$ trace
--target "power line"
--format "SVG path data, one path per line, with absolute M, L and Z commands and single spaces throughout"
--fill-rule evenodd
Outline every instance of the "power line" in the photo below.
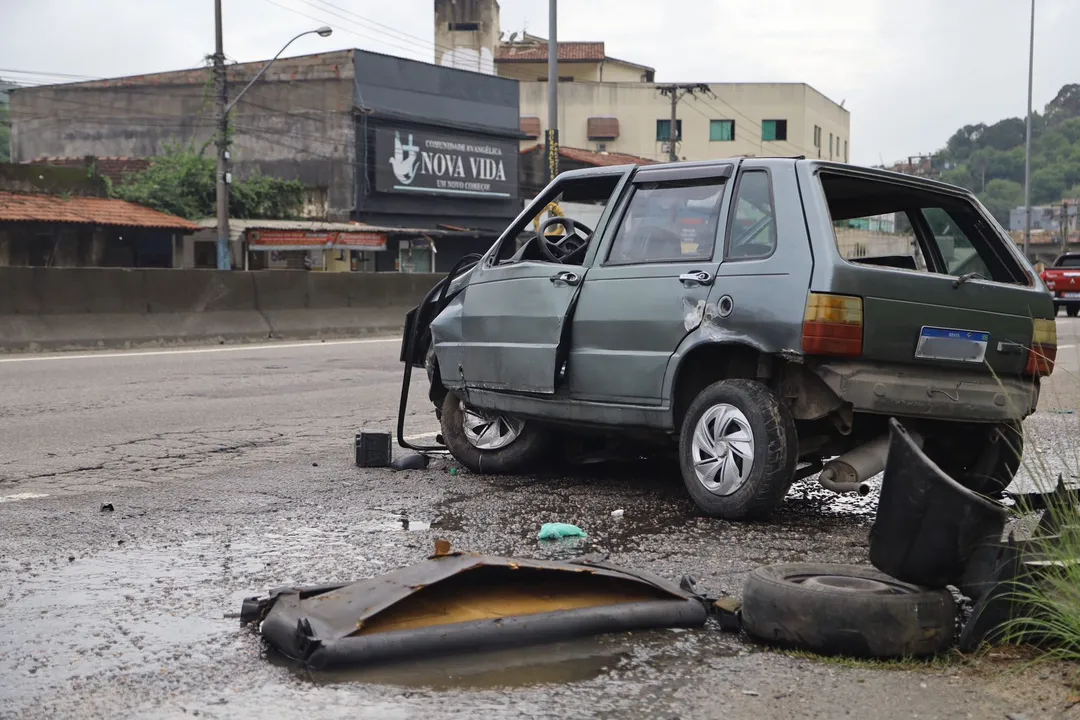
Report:
M 355 30 L 328 22 L 325 19 L 311 15 L 286 5 L 281 4 L 275 0 L 263 0 L 265 2 L 316 22 L 330 26 L 337 30 L 350 34 L 365 40 L 375 40 L 383 42 L 385 45 L 409 52 L 414 52 L 416 47 L 409 47 L 398 44 L 385 41 L 384 39 L 362 34 Z M 349 22 L 353 22 L 346 18 L 342 18 Z M 340 18 L 339 14 L 335 16 Z

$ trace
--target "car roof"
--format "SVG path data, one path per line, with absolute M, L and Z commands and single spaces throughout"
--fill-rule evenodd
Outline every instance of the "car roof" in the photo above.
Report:
M 774 163 L 807 163 L 814 169 L 830 170 L 857 174 L 861 176 L 893 182 L 898 182 L 932 191 L 943 191 L 968 195 L 974 195 L 971 191 L 963 187 L 927 178 L 884 169 L 826 160 L 812 159 L 800 156 L 737 156 L 705 160 L 696 160 L 652 163 L 647 165 L 628 164 L 571 170 L 560 173 L 561 177 L 572 178 L 599 175 L 619 174 L 635 168 L 648 168 L 652 170 L 670 168 L 688 169 L 723 165 L 738 164 L 746 160 L 759 160 Z

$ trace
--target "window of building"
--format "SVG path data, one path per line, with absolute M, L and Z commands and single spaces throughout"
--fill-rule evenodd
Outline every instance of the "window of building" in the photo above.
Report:
M 833 157 L 833 140 L 834 136 L 831 132 L 829 135 L 829 156 L 831 160 Z
M 607 263 L 615 265 L 672 262 L 685 262 L 706 260 L 712 257 L 718 225 L 720 207 L 724 192 L 724 180 L 709 179 L 704 181 L 655 183 L 643 184 L 637 187 L 609 252 Z
M 735 121 L 727 119 L 717 120 L 710 120 L 710 141 L 734 141 L 735 137 Z
M 813 141 L 814 147 L 820 148 L 822 139 L 822 129 L 820 126 L 814 125 L 813 132 Z
M 656 122 L 656 140 L 659 142 L 665 142 L 670 140 L 670 119 L 658 119 Z M 676 141 L 682 141 L 682 124 L 681 119 L 676 119 Z
M 844 142 L 844 154 L 843 159 L 844 163 L 849 162 L 848 157 L 848 142 L 846 139 Z
M 606 152 L 607 150 L 607 144 L 602 142 L 596 144 L 596 148 L 597 152 Z
M 746 171 L 741 175 L 738 184 L 735 205 L 735 214 L 728 232 L 729 236 L 726 254 L 727 259 L 736 260 L 744 260 L 768 257 L 772 254 L 776 246 L 776 226 L 769 174 L 763 170 Z
M 767 141 L 783 141 L 787 139 L 787 123 L 786 119 L 770 119 L 762 121 L 762 140 Z
M 480 30 L 480 22 L 449 22 L 448 27 L 449 31 L 476 31 Z
M 572 76 L 558 76 L 558 82 L 574 82 L 575 78 Z M 547 75 L 536 78 L 538 82 L 545 82 L 549 81 Z

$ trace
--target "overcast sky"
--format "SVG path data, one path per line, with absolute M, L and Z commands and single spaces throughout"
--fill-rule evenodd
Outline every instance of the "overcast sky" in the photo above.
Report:
M 561 40 L 604 40 L 609 55 L 655 67 L 658 81 L 798 81 L 808 83 L 851 110 L 853 162 L 875 164 L 938 149 L 960 125 L 1026 114 L 1029 0 L 573 0 L 561 0 L 558 31 Z M 13 70 L 100 77 L 170 70 L 199 65 L 214 44 L 212 0 L 0 0 L 0 78 L 45 82 L 63 80 L 62 76 L 20 74 Z M 270 58 L 291 35 L 326 23 L 336 28 L 331 38 L 305 37 L 292 45 L 286 55 L 354 47 L 431 61 L 433 57 L 432 0 L 224 0 L 225 53 L 237 62 Z M 1039 110 L 1067 82 L 1080 82 L 1080 0 L 1037 0 L 1034 105 Z M 544 35 L 547 30 L 547 0 L 501 0 L 502 28 Z

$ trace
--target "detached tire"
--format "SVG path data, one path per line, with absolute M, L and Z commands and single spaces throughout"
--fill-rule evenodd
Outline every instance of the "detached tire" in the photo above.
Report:
M 445 445 L 456 460 L 473 472 L 493 474 L 516 474 L 532 471 L 542 463 L 553 447 L 551 432 L 531 422 L 504 415 L 469 410 L 455 392 L 447 392 L 443 400 L 441 418 L 442 435 Z
M 679 448 L 681 472 L 688 491 L 695 503 L 708 515 L 729 520 L 757 519 L 767 517 L 782 500 L 793 481 L 798 453 L 798 441 L 792 414 L 764 384 L 746 379 L 729 379 L 709 385 L 699 393 L 688 408 L 682 424 Z
M 790 649 L 802 649 L 825 655 L 840 655 L 863 658 L 924 657 L 943 651 L 952 644 L 955 628 L 955 604 L 949 590 L 926 588 L 901 582 L 869 567 L 807 563 L 790 563 L 759 567 L 750 573 L 744 585 L 742 612 L 743 627 L 751 637 L 766 643 Z

